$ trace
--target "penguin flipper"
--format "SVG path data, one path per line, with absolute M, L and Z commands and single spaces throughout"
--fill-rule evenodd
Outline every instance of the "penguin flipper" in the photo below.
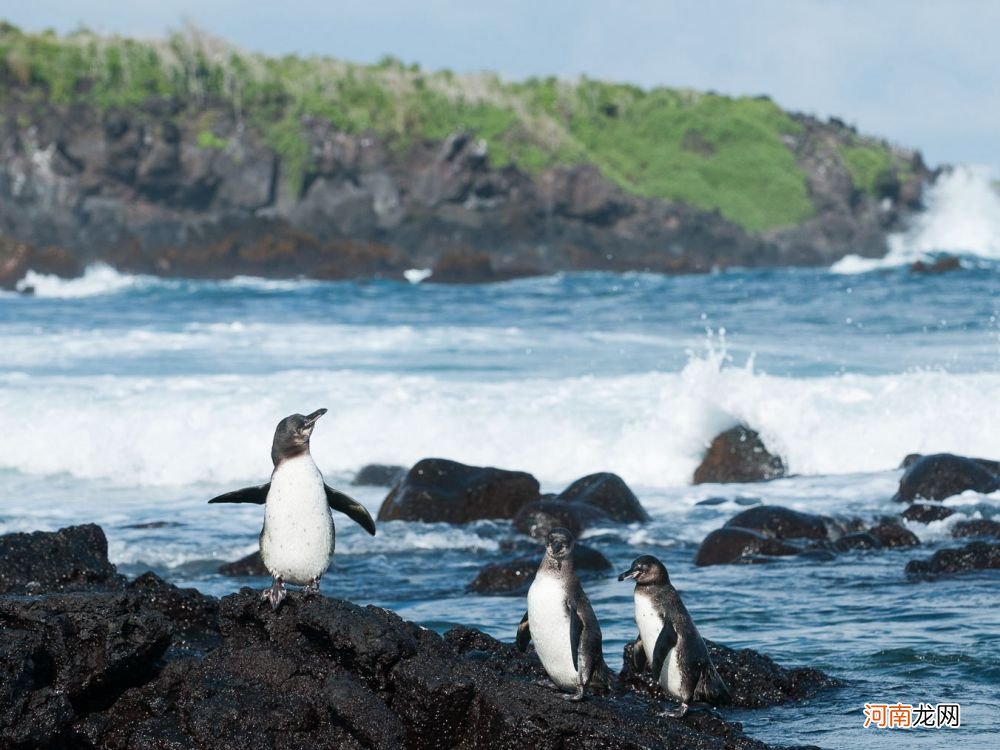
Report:
M 654 648 L 650 666 L 652 674 L 658 679 L 667 656 L 671 649 L 675 647 L 678 641 L 677 634 L 671 623 L 667 620 L 662 628 L 658 637 Z
M 519 651 L 524 652 L 531 640 L 531 636 L 528 617 L 528 613 L 526 611 L 519 624 L 516 637 L 516 645 Z
M 361 526 L 371 535 L 376 535 L 375 523 L 367 509 L 362 504 L 345 494 L 334 489 L 328 485 L 324 484 L 327 502 L 329 507 L 344 514 Z
M 583 640 L 583 622 L 577 610 L 576 601 L 570 600 L 567 603 L 569 609 L 570 631 L 570 645 L 573 665 L 575 670 L 579 673 L 580 669 L 579 658 L 580 647 Z
M 635 672 L 641 674 L 647 665 L 647 660 L 641 634 L 634 640 L 631 658 L 632 666 Z
M 271 482 L 262 485 L 244 488 L 219 495 L 209 500 L 208 503 L 241 503 L 264 504 L 268 495 Z

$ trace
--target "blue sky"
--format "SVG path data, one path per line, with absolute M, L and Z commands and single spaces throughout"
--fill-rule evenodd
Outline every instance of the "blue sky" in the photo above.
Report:
M 920 149 L 931 165 L 966 162 L 988 165 L 1000 177 L 1000 4 L 987 0 L 713 0 L 689 1 L 504 0 L 498 3 L 469 0 L 424 0 L 410 3 L 385 0 L 256 2 L 231 0 L 29 0 L 0 7 L 0 16 L 26 29 L 70 30 L 83 23 L 96 30 L 149 37 L 193 23 L 245 49 L 271 53 L 324 54 L 360 62 L 372 62 L 387 53 L 430 69 L 448 68 L 461 72 L 492 70 L 511 80 L 535 75 L 588 76 L 649 86 L 663 85 L 748 95 L 767 94 L 785 108 L 825 117 L 832 114 L 895 143 Z

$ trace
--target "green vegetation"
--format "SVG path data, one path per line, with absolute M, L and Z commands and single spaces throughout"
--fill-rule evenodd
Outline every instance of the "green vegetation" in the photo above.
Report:
M 885 148 L 870 144 L 863 144 L 858 143 L 848 146 L 841 146 L 839 150 L 842 159 L 851 177 L 855 187 L 870 194 L 875 194 L 878 180 L 882 175 L 891 170 L 894 165 L 891 153 Z
M 197 144 L 200 148 L 207 149 L 221 150 L 226 148 L 228 141 L 209 130 L 203 130 L 198 133 L 196 140 Z
M 293 186 L 301 185 L 310 157 L 301 122 L 307 116 L 325 118 L 344 132 L 379 132 L 393 148 L 404 149 L 420 139 L 439 139 L 464 128 L 486 142 L 493 166 L 513 164 L 533 174 L 549 166 L 590 163 L 628 192 L 645 197 L 680 200 L 708 210 L 714 209 L 753 232 L 796 223 L 814 214 L 803 174 L 783 139 L 797 132 L 799 125 L 768 99 L 738 98 L 661 88 L 650 90 L 589 80 L 566 82 L 548 78 L 509 84 L 492 75 L 459 76 L 447 71 L 431 73 L 388 56 L 370 67 L 327 58 L 271 57 L 243 52 L 193 29 L 151 42 L 101 36 L 82 30 L 61 38 L 53 33 L 30 34 L 0 23 L 0 97 L 12 89 L 40 93 L 52 103 L 86 102 L 100 108 L 136 106 L 152 97 L 175 96 L 193 112 L 222 109 L 258 130 L 283 159 L 283 173 Z M 887 149 L 861 146 L 845 148 L 842 156 L 857 184 L 869 190 L 891 158 Z M 226 140 L 208 126 L 198 129 L 197 142 L 203 148 L 225 148 Z

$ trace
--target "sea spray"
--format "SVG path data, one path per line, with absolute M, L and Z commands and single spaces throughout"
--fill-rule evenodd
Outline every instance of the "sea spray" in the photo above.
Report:
M 927 192 L 925 211 L 915 216 L 909 228 L 903 233 L 890 235 L 888 239 L 889 250 L 883 259 L 862 258 L 856 255 L 849 255 L 833 265 L 831 270 L 838 273 L 860 273 L 878 269 L 907 265 L 942 253 L 995 261 L 1000 260 L 1000 199 L 987 169 L 973 166 L 956 166 L 941 174 Z

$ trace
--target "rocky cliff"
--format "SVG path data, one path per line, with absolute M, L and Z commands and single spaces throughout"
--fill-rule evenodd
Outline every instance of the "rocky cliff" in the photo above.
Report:
M 407 268 L 433 268 L 435 281 L 477 281 L 577 269 L 701 272 L 726 266 L 825 265 L 849 252 L 875 256 L 885 252 L 885 237 L 920 207 L 921 188 L 931 175 L 918 155 L 860 135 L 848 125 L 784 113 L 771 101 L 581 82 L 533 81 L 515 84 L 423 72 L 392 61 L 368 68 L 323 60 L 281 61 L 241 54 L 195 35 L 175 37 L 161 45 L 82 34 L 63 39 L 0 26 L 0 284 L 11 286 L 30 268 L 70 276 L 96 260 L 130 271 L 187 276 L 399 277 Z

